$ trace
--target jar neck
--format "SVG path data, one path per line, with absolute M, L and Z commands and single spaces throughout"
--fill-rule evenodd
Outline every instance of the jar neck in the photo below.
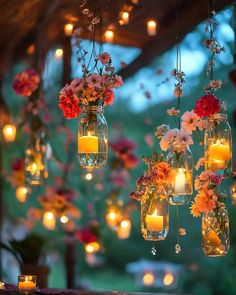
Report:
M 210 123 L 221 122 L 227 122 L 227 114 L 219 113 L 213 115 L 208 119 Z
M 104 110 L 103 111 L 103 106 L 99 105 L 101 106 L 97 105 L 84 105 L 82 109 L 83 113 L 91 113 L 98 114 L 102 114 Z
M 180 153 L 184 154 L 182 153 L 186 153 L 186 151 L 190 148 L 183 149 L 183 147 L 181 145 L 177 144 L 172 144 L 169 146 L 169 150 L 172 152 Z

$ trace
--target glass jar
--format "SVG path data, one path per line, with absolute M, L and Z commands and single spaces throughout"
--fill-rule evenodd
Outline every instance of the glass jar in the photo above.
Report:
M 115 198 L 111 199 L 108 199 L 107 204 L 107 206 L 105 216 L 106 222 L 109 227 L 113 230 L 116 230 L 120 224 L 123 218 L 123 201 L 119 199 Z
M 108 128 L 106 120 L 103 114 L 103 107 L 94 105 L 93 106 L 87 105 L 89 106 L 84 106 L 82 116 L 79 122 L 78 131 L 78 157 L 81 167 L 86 168 L 100 168 L 105 166 L 107 162 L 108 152 Z
M 170 146 L 170 150 L 167 156 L 167 161 L 170 166 L 175 172 L 175 176 L 173 182 L 168 185 L 168 189 L 169 201 L 171 205 L 184 205 L 189 203 L 191 196 L 193 192 L 193 165 L 192 154 L 189 148 L 184 151 L 182 151 L 180 146 L 176 145 Z
M 45 135 L 43 131 L 39 131 L 35 133 L 33 132 L 28 142 L 27 147 L 25 153 L 25 165 L 26 183 L 29 185 L 40 185 L 42 184 L 46 174 L 47 170 L 46 147 L 46 145 L 44 139 L 44 135 Z
M 202 217 L 202 248 L 204 255 L 209 256 L 224 256 L 228 253 L 230 245 L 229 234 L 229 220 L 227 208 L 225 206 L 222 202 L 221 205 L 215 209 L 214 209 L 212 213 L 204 213 Z
M 143 236 L 145 240 L 156 241 L 165 239 L 168 233 L 169 229 L 169 205 L 166 193 L 159 193 L 154 189 L 149 190 L 143 198 L 141 202 L 141 231 Z
M 206 161 L 205 167 L 207 170 L 211 170 L 219 174 L 224 177 L 228 177 L 231 173 L 232 146 L 232 141 L 231 128 L 227 120 L 227 115 L 219 113 L 211 117 L 208 121 L 207 126 L 204 137 L 204 154 Z

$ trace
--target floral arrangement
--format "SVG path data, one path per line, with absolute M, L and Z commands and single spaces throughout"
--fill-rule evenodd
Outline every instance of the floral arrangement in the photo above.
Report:
M 34 91 L 38 89 L 40 81 L 40 78 L 35 69 L 28 69 L 18 74 L 14 77 L 13 85 L 13 89 L 17 95 L 26 96 L 31 96 Z
M 165 190 L 167 185 L 173 181 L 175 175 L 173 171 L 167 162 L 163 159 L 162 155 L 159 155 L 158 153 L 154 153 L 149 157 L 144 157 L 144 162 L 148 165 L 148 169 L 139 177 L 136 183 L 137 188 L 136 192 L 131 192 L 130 195 L 131 198 L 140 201 L 144 199 L 148 190 L 154 187 L 157 191 L 161 193 Z
M 205 170 L 200 175 L 199 174 L 195 180 L 195 188 L 197 192 L 197 194 L 194 199 L 194 202 L 192 202 L 191 211 L 191 215 L 192 213 L 193 217 L 197 217 L 201 215 L 201 213 L 210 213 L 216 208 L 218 203 L 221 202 L 219 196 L 216 192 L 216 190 L 217 186 L 221 184 L 222 180 L 222 177 L 214 172 L 209 170 Z
M 112 105 L 115 97 L 113 90 L 115 88 L 117 88 L 123 85 L 123 81 L 121 77 L 115 74 L 115 70 L 112 64 L 111 58 L 109 53 L 105 52 L 98 55 L 95 60 L 95 64 L 94 69 L 97 69 L 98 73 L 89 70 L 85 63 L 85 57 L 87 53 L 86 51 L 83 51 L 82 58 L 78 60 L 83 62 L 82 67 L 83 77 L 74 79 L 69 85 L 64 86 L 60 92 L 59 101 L 59 107 L 62 111 L 64 115 L 67 119 L 76 118 L 78 117 L 81 111 L 81 106 L 86 105 Z M 100 63 L 101 67 L 99 69 L 98 67 Z

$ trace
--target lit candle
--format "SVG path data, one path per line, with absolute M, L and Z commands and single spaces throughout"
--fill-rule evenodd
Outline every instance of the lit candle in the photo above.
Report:
M 5 289 L 5 283 L 0 281 L 0 289 Z
M 32 291 L 36 289 L 36 276 L 26 275 L 22 275 L 18 277 L 18 289 L 21 291 Z
M 185 170 L 186 169 L 180 168 L 175 170 L 178 170 L 176 171 L 177 173 L 175 177 L 175 195 L 185 194 L 186 181 Z
M 164 229 L 163 218 L 163 216 L 158 216 L 157 214 L 157 210 L 155 209 L 154 213 L 146 216 L 146 220 L 147 230 L 152 231 L 157 231 L 155 232 L 162 231 Z
M 28 191 L 26 187 L 25 186 L 21 186 L 17 188 L 16 191 L 16 196 L 17 200 L 21 203 L 24 203 L 26 200 Z
M 119 239 L 125 239 L 129 238 L 131 229 L 131 222 L 128 218 L 127 220 L 122 220 L 122 221 L 117 229 L 117 235 Z
M 92 242 L 85 244 L 84 248 L 85 248 L 86 253 L 95 253 L 99 251 L 101 247 L 99 243 L 95 241 L 96 242 Z
M 210 165 L 213 170 L 222 169 L 223 169 L 227 168 L 228 164 L 227 162 L 231 159 L 231 155 L 230 146 L 228 143 L 221 143 L 219 142 L 221 141 L 217 140 L 216 144 L 209 145 L 208 154 L 209 161 Z
M 129 20 L 129 12 L 125 11 L 123 12 L 121 12 L 121 19 L 123 22 L 123 24 L 128 24 Z
M 43 218 L 43 223 L 44 227 L 48 229 L 49 230 L 54 230 L 56 226 L 56 218 L 55 214 L 51 211 L 46 211 L 45 213 L 44 211 Z
M 5 141 L 8 142 L 13 142 L 15 140 L 16 134 L 16 126 L 12 124 L 7 124 L 5 125 L 4 125 L 3 129 L 3 133 Z
M 38 153 L 40 154 L 34 154 L 33 157 L 33 161 L 29 162 L 26 166 L 26 171 L 30 172 L 33 175 L 39 176 L 42 170 L 43 171 L 45 168 L 42 162 L 42 154 Z
M 54 54 L 55 58 L 57 59 L 61 59 L 63 56 L 63 49 L 60 48 L 56 49 L 56 50 Z
M 221 245 L 221 241 L 217 234 L 212 230 L 210 230 L 207 235 L 207 242 L 212 246 L 217 247 Z
M 114 38 L 114 31 L 112 30 L 106 30 L 104 34 L 105 41 L 111 43 L 113 42 Z
M 92 136 L 91 137 L 90 132 L 88 132 L 88 136 L 84 136 L 78 137 L 78 153 L 98 153 L 98 137 L 96 136 Z
M 147 32 L 149 36 L 155 36 L 156 34 L 156 32 L 157 24 L 155 20 L 149 20 L 147 23 Z
M 155 280 L 155 277 L 153 273 L 152 272 L 148 272 L 144 274 L 143 277 L 143 281 L 144 285 L 150 286 L 154 284 Z
M 74 26 L 72 23 L 68 23 L 66 24 L 65 24 L 64 28 L 64 32 L 66 36 L 71 36 L 73 32 Z

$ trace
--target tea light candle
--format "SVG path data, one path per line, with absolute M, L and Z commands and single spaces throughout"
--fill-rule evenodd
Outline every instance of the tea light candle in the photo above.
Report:
M 105 41 L 111 43 L 113 42 L 114 38 L 114 31 L 112 30 L 106 30 L 104 34 Z
M 15 140 L 16 134 L 16 126 L 12 124 L 8 124 L 4 125 L 2 132 L 3 131 L 4 140 L 7 142 L 13 142 Z
M 78 153 L 98 153 L 98 137 L 96 136 L 92 136 L 91 137 L 90 132 L 88 132 L 88 136 L 84 136 L 78 137 Z
M 36 276 L 28 275 L 20 275 L 22 276 L 18 276 L 18 289 L 21 291 L 32 291 L 36 289 Z
M 28 192 L 27 187 L 23 186 L 19 186 L 16 190 L 16 196 L 17 200 L 21 203 L 24 203 L 26 201 L 27 195 Z
M 131 229 L 131 221 L 128 219 L 126 220 L 121 221 L 121 222 L 118 228 L 117 229 L 117 235 L 119 239 L 125 239 L 129 238 Z
M 217 141 L 216 144 L 209 145 L 208 154 L 209 160 L 210 162 L 213 166 L 214 170 L 217 169 L 224 169 L 227 165 L 227 161 L 229 161 L 231 157 L 230 146 L 228 143 L 220 143 L 220 141 Z
M 72 23 L 68 23 L 66 24 L 65 24 L 64 28 L 64 32 L 66 36 L 71 36 L 73 32 L 74 26 Z
M 43 215 L 43 223 L 44 227 L 48 229 L 49 230 L 54 230 L 56 226 L 56 218 L 55 214 L 51 211 L 45 211 Z
M 181 168 L 175 170 L 177 170 L 177 173 L 175 177 L 175 194 L 178 195 L 183 194 L 185 193 L 186 179 L 185 173 L 185 169 Z
M 157 214 L 157 210 L 155 209 L 154 213 L 150 215 L 147 215 L 146 218 L 147 230 L 152 231 L 162 231 L 164 228 L 163 222 L 164 220 L 163 216 L 158 216 Z
M 156 34 L 157 24 L 155 20 L 151 20 L 147 21 L 147 32 L 149 36 L 155 36 Z

